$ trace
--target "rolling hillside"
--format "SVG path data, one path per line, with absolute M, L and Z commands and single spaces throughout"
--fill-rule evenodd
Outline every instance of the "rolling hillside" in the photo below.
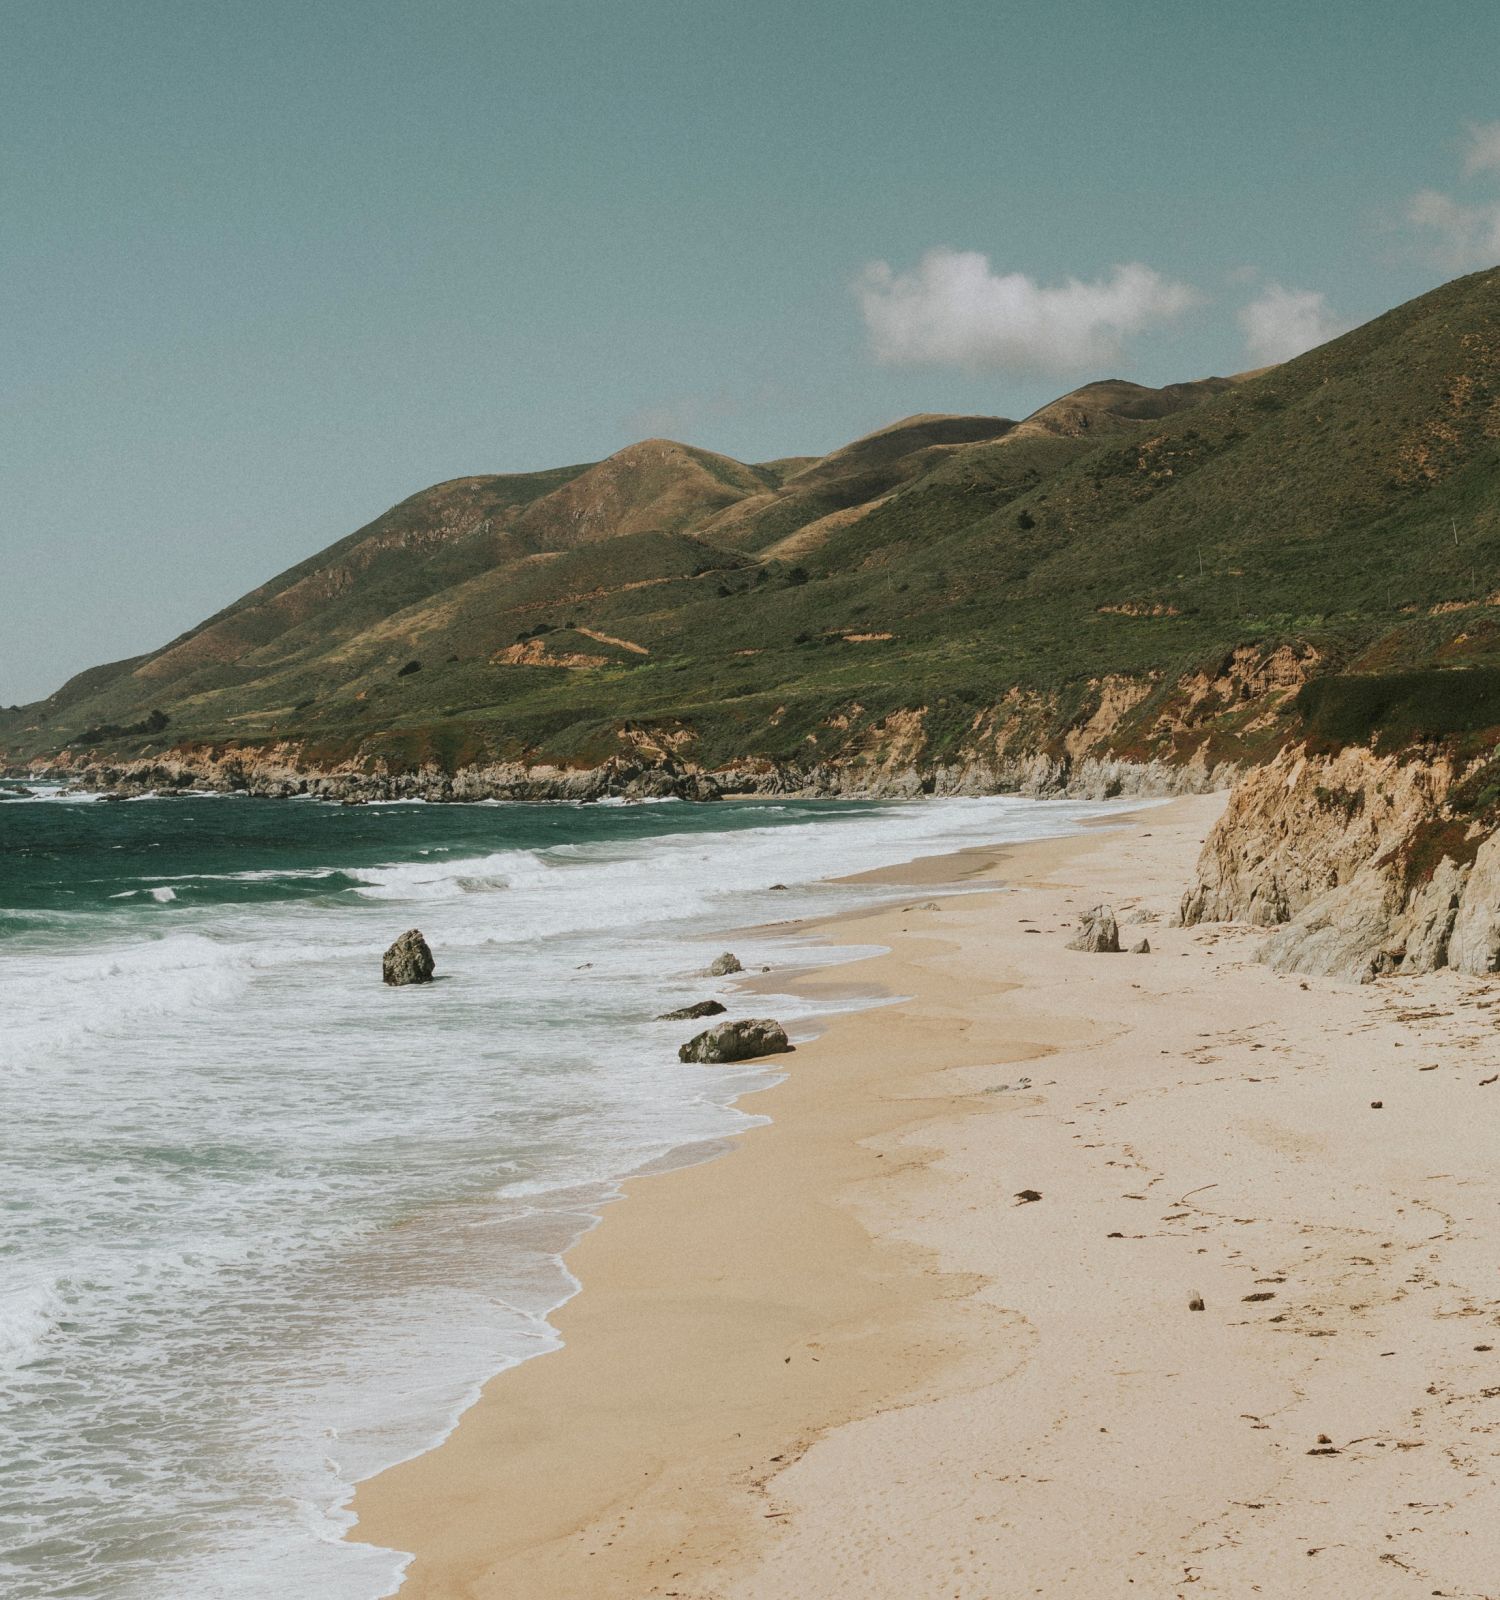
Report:
M 0 713 L 0 748 L 9 762 L 273 749 L 299 765 L 396 772 L 508 762 L 595 766 L 628 750 L 706 769 L 753 762 L 785 768 L 969 765 L 1037 754 L 1061 761 L 1087 752 L 1176 761 L 1259 760 L 1287 739 L 1293 694 L 1308 677 L 1500 666 L 1500 269 L 1457 280 L 1287 364 L 1258 373 L 1149 390 L 1116 379 L 1089 385 L 1025 418 L 915 416 L 821 458 L 752 465 L 669 441 L 647 440 L 599 463 L 532 474 L 459 479 L 427 489 L 148 656 L 87 672 L 41 703 Z

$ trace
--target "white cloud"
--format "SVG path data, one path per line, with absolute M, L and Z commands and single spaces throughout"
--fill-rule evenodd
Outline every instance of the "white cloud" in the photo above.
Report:
M 984 253 L 938 248 L 928 252 L 914 271 L 899 274 L 883 261 L 870 264 L 854 285 L 876 359 L 892 365 L 947 365 L 972 369 L 1017 368 L 1052 371 L 1099 366 L 1116 358 L 1128 338 L 1151 325 L 1176 318 L 1200 299 L 1196 291 L 1139 263 L 1116 266 L 1107 277 L 1087 282 L 1072 278 L 1057 286 L 1044 286 L 1022 273 L 996 274 Z
M 1287 288 L 1270 282 L 1257 298 L 1242 307 L 1237 315 L 1245 340 L 1246 351 L 1256 365 L 1267 365 L 1287 360 L 1337 336 L 1352 325 L 1338 317 L 1329 306 L 1323 292 Z
M 1431 189 L 1421 191 L 1410 200 L 1407 212 L 1408 221 L 1435 236 L 1434 249 L 1438 260 L 1445 266 L 1458 270 L 1494 265 L 1500 258 L 1500 200 L 1466 205 L 1443 193 Z
M 1466 148 L 1464 158 L 1464 175 L 1471 177 L 1480 172 L 1500 170 L 1500 121 L 1481 124 L 1469 124 L 1467 130 Z
M 1500 263 L 1500 200 L 1491 196 L 1470 202 L 1430 187 L 1412 196 L 1405 209 L 1406 221 L 1427 238 L 1433 260 L 1448 269 L 1456 272 Z M 1471 123 L 1466 128 L 1462 166 L 1465 179 L 1500 172 L 1500 122 Z

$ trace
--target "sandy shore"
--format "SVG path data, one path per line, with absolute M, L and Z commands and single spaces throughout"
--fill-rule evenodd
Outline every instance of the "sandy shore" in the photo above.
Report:
M 860 918 L 849 936 L 892 952 L 801 985 L 875 983 L 910 1000 L 844 1018 L 788 1059 L 787 1079 L 746 1106 L 773 1117 L 719 1161 L 638 1181 L 569 1258 L 585 1288 L 556 1317 L 566 1347 L 495 1379 L 444 1446 L 360 1486 L 356 1536 L 416 1553 L 401 1600 L 686 1596 L 696 1600 L 1004 1600 L 1024 1596 L 1500 1597 L 1500 987 L 1449 975 L 1357 988 L 1275 975 L 1251 963 L 1253 931 L 1168 925 L 1219 796 L 1142 813 L 1125 828 L 954 860 L 1006 884 L 998 893 L 925 900 Z M 1064 950 L 1077 911 L 1104 898 L 1153 955 L 1087 956 Z

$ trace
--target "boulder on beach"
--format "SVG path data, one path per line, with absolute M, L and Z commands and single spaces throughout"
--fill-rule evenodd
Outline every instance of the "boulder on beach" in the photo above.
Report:
M 714 1064 L 740 1061 L 791 1051 L 792 1047 L 782 1026 L 771 1019 L 748 1019 L 721 1023 L 697 1035 L 678 1050 L 680 1061 Z
M 706 970 L 706 976 L 718 977 L 738 973 L 744 970 L 740 961 L 733 953 L 725 952 L 712 962 Z
M 1118 953 L 1121 949 L 1116 918 L 1112 908 L 1103 904 L 1092 908 L 1082 915 L 1080 934 L 1067 944 L 1068 949 L 1093 953 Z
M 692 1020 L 724 1013 L 727 1008 L 720 1002 L 713 1000 L 706 1000 L 657 1016 L 656 1021 L 671 1021 Z
M 432 981 L 435 968 L 433 955 L 420 931 L 414 928 L 402 934 L 385 953 L 383 959 L 383 981 L 388 985 L 422 984 Z
M 1148 939 L 1144 938 L 1130 948 L 1130 953 L 1142 955 L 1151 953 L 1151 947 Z

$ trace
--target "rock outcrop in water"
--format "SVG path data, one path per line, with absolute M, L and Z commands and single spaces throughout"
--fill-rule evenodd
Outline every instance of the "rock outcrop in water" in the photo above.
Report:
M 1085 912 L 1082 917 L 1080 933 L 1067 945 L 1068 949 L 1092 953 L 1119 953 L 1121 949 L 1116 916 L 1112 908 L 1104 905 L 1098 905 Z
M 679 1048 L 680 1061 L 713 1064 L 742 1061 L 787 1052 L 792 1049 L 785 1031 L 778 1022 L 768 1019 L 749 1019 L 722 1023 L 701 1033 Z
M 421 932 L 416 929 L 410 929 L 399 937 L 383 955 L 383 981 L 388 985 L 399 986 L 432 982 L 435 967 L 433 955 Z
M 655 1020 L 666 1021 L 697 1020 L 704 1017 L 723 1014 L 727 1008 L 720 1002 L 713 1000 L 705 1000 L 658 1016 Z
M 1204 844 L 1196 878 L 1180 906 L 1183 925 L 1235 919 L 1274 929 L 1259 957 L 1277 970 L 1369 981 L 1389 972 L 1422 973 L 1446 966 L 1477 975 L 1500 971 L 1500 835 L 1465 803 L 1464 782 L 1478 767 L 1445 756 L 1381 755 L 1353 745 L 1328 755 L 1293 747 L 1242 780 Z
M 717 977 L 731 975 L 743 971 L 742 963 L 733 953 L 725 952 L 715 959 L 706 970 L 706 976 Z

